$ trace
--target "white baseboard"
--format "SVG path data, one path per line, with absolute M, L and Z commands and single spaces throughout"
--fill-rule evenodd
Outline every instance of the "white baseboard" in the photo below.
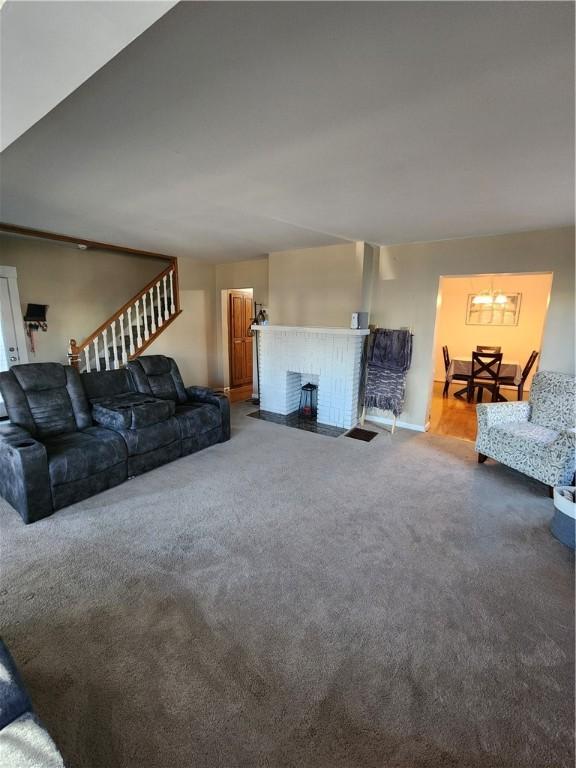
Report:
M 420 432 L 427 432 L 430 427 L 430 422 L 427 422 L 424 426 L 420 425 L 396 420 L 396 427 L 399 428 Z M 392 426 L 394 422 L 392 418 L 372 415 L 366 415 L 365 421 L 370 421 L 377 424 L 385 426 Z

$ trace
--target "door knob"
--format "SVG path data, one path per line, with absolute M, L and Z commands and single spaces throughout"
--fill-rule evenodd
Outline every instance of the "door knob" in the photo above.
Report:
M 13 362 L 18 360 L 17 356 L 11 356 L 10 355 L 9 359 L 12 363 Z

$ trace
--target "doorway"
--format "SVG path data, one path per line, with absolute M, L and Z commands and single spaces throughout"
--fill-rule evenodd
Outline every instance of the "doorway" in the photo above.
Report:
M 28 362 L 26 343 L 24 333 L 17 283 L 16 268 L 8 266 L 4 267 L 0 266 L 0 371 L 8 370 L 12 365 Z M 4 418 L 7 413 L 0 393 L 0 418 Z
M 225 330 L 227 360 L 225 362 L 230 398 L 232 402 L 250 399 L 253 394 L 254 336 L 250 327 L 253 322 L 254 314 L 253 291 L 250 287 L 241 289 L 229 289 L 224 292 L 225 312 L 223 312 L 223 323 Z
M 482 347 L 502 355 L 499 370 L 499 396 L 510 401 L 528 398 L 533 375 L 537 371 L 553 276 L 552 273 L 501 273 L 466 276 L 444 276 L 440 278 L 435 329 L 433 375 L 430 411 L 430 432 L 473 441 L 476 437 L 476 404 L 480 396 L 485 403 L 493 399 L 489 390 L 476 388 L 472 400 L 468 400 L 468 381 L 472 366 L 472 354 Z

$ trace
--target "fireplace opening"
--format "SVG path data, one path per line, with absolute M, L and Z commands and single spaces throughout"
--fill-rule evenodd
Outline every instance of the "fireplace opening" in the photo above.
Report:
M 318 385 L 308 382 L 301 387 L 300 401 L 298 413 L 299 420 L 313 421 L 317 421 L 317 397 Z

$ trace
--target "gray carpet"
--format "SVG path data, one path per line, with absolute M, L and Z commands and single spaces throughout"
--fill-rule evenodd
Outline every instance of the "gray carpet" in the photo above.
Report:
M 559 768 L 573 765 L 573 557 L 547 530 L 553 507 L 541 485 L 492 462 L 478 466 L 471 443 L 415 433 L 382 434 L 370 443 L 315 435 L 245 417 L 253 407 L 235 406 L 233 441 L 170 464 L 26 528 L 2 501 L 0 508 L 2 543 L 1 632 L 17 660 L 38 711 L 72 768 L 425 768 L 460 766 L 467 768 Z

